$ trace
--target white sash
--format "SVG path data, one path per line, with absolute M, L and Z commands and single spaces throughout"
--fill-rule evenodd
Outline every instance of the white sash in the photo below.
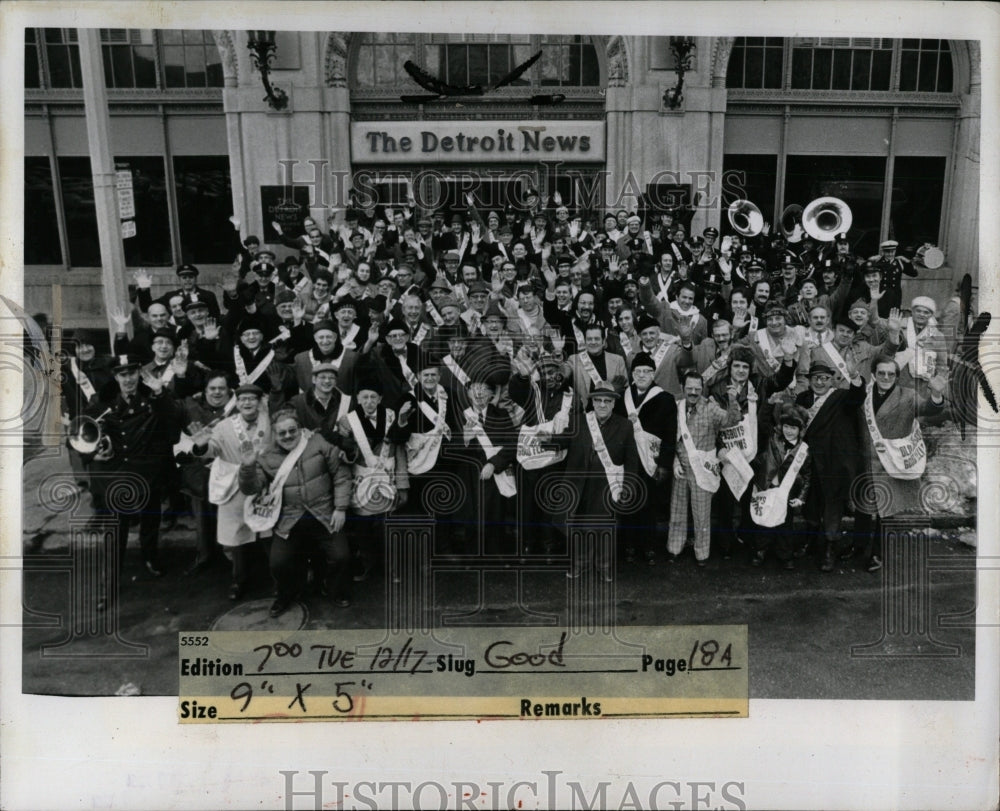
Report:
M 420 345 L 427 335 L 429 331 L 428 325 L 424 322 L 422 322 L 416 333 L 411 339 L 414 344 Z
M 651 355 L 657 371 L 658 371 L 666 355 L 670 345 L 665 339 L 656 350 Z
M 820 397 L 815 399 L 812 405 L 807 410 L 807 419 L 805 428 L 807 428 L 814 418 L 822 406 L 833 392 L 835 390 L 831 388 L 825 394 Z
M 587 351 L 583 351 L 581 354 L 581 358 L 580 362 L 584 370 L 588 375 L 595 386 L 603 381 Z
M 683 441 L 688 457 L 688 464 L 694 474 L 697 485 L 702 489 L 714 494 L 720 486 L 720 467 L 714 447 L 711 451 L 702 451 L 697 449 L 687 427 L 686 414 L 686 403 L 682 403 L 678 410 L 678 437 Z
M 633 345 L 631 340 L 627 334 L 623 332 L 619 332 L 619 342 L 626 356 L 633 355 Z
M 524 329 L 525 333 L 530 335 L 534 330 L 534 324 L 530 316 L 522 309 L 518 308 L 517 313 L 518 313 L 518 317 Z
M 391 508 L 396 496 L 396 489 L 393 479 L 395 468 L 395 458 L 391 443 L 383 437 L 381 454 L 375 455 L 361 423 L 361 417 L 357 411 L 351 411 L 346 419 L 364 460 L 364 464 L 358 463 L 354 465 L 354 481 L 352 489 L 351 507 L 372 514 L 386 512 Z M 387 410 L 385 430 L 387 434 L 395 419 L 394 412 Z
M 468 375 L 450 354 L 444 357 L 442 361 L 445 366 L 458 381 L 464 386 L 468 384 L 470 379 Z
M 274 353 L 273 349 L 266 354 L 257 365 L 252 372 L 248 374 L 238 346 L 233 348 L 234 358 L 234 363 L 240 384 L 244 385 L 253 383 L 264 373 L 274 357 Z
M 69 361 L 70 369 L 77 384 L 86 397 L 88 401 L 95 397 L 96 393 L 92 383 L 89 378 L 79 367 L 75 357 L 70 356 Z
M 431 318 L 438 327 L 444 324 L 444 320 L 440 313 L 437 309 L 432 300 L 428 299 L 426 305 L 426 309 Z
M 842 356 L 831 340 L 821 344 L 821 348 L 825 351 L 837 370 L 846 380 L 850 380 L 850 375 L 845 362 Z
M 756 315 L 752 315 L 749 320 L 749 332 L 753 333 L 758 331 L 758 319 Z
M 353 323 L 347 337 L 341 337 L 341 343 L 343 347 L 352 349 L 356 348 L 355 338 L 360 333 L 360 327 L 357 323 Z
M 699 320 L 700 314 L 698 309 L 692 306 L 687 312 L 682 311 L 677 301 L 674 301 L 669 304 L 670 309 L 678 316 L 684 318 L 689 318 L 688 323 L 693 331 Z
M 288 454 L 279 467 L 269 488 L 260 494 L 248 496 L 244 502 L 244 524 L 255 533 L 262 533 L 272 529 L 278 522 L 282 505 L 283 486 L 292 469 L 304 451 L 311 432 L 304 429 L 300 435 L 298 443 Z
M 574 321 L 572 325 L 577 345 L 582 349 L 585 343 L 585 336 L 583 332 L 579 329 Z
M 795 480 L 805 461 L 808 451 L 808 446 L 805 442 L 801 442 L 789 467 L 779 486 L 760 491 L 754 490 L 751 502 L 751 518 L 757 525 L 765 527 L 775 527 L 784 523 L 787 516 L 788 497 Z
M 927 454 L 918 420 L 914 419 L 910 435 L 904 438 L 894 439 L 884 438 L 877 424 L 873 403 L 874 380 L 869 385 L 864 404 L 864 417 L 879 460 L 888 475 L 893 478 L 907 481 L 920 478 L 925 471 Z
M 657 460 L 661 447 L 661 439 L 655 435 L 644 430 L 638 417 L 633 423 L 633 429 L 640 459 L 644 469 L 649 476 L 654 476 L 657 466 Z M 634 414 L 638 415 L 644 405 L 663 391 L 658 385 L 652 385 L 642 403 L 637 408 L 635 405 L 631 386 L 627 388 L 624 399 L 627 414 L 630 418 Z
M 918 337 L 911 317 L 906 323 L 906 334 L 907 348 L 896 354 L 895 359 L 900 367 L 907 366 L 912 378 L 928 380 L 936 373 L 936 352 L 924 350 L 917 342 L 927 333 L 931 325 L 930 323 L 922 329 Z
M 168 384 L 175 376 L 175 371 L 172 363 L 167 363 L 163 373 L 161 374 L 160 379 L 164 385 Z
M 477 410 L 470 406 L 464 410 L 463 415 L 467 422 L 476 417 L 476 421 L 472 431 L 472 437 L 477 440 L 485 452 L 487 459 L 491 459 L 499 453 L 500 449 L 494 446 L 488 436 L 483 425 L 478 420 Z M 516 481 L 511 471 L 507 470 L 503 472 L 495 472 L 493 478 L 501 494 L 508 498 L 517 494 Z M 470 438 L 467 432 L 465 444 L 469 444 Z
M 462 315 L 463 320 L 468 324 L 470 333 L 475 333 L 480 331 L 482 316 L 479 312 L 473 309 L 467 309 Z
M 438 458 L 446 426 L 446 418 L 447 394 L 442 386 L 438 384 L 437 391 L 438 407 L 436 412 L 425 400 L 418 400 L 418 406 L 421 411 L 434 425 L 432 431 L 421 433 L 412 433 L 407 441 L 406 449 L 408 472 L 414 475 L 419 475 L 427 472 L 432 469 Z
M 543 449 L 539 433 L 555 434 L 554 419 L 546 422 L 542 413 L 540 395 L 536 388 L 536 404 L 539 414 L 537 426 L 524 426 L 520 429 L 516 454 L 517 460 L 525 470 L 532 470 L 550 466 L 559 463 L 566 458 L 568 451 L 564 449 L 557 450 L 551 449 Z M 567 422 L 573 398 L 573 392 L 571 388 L 563 392 L 563 396 L 559 412 Z
M 624 465 L 614 465 L 599 426 L 595 412 L 587 412 L 586 419 L 591 436 L 594 449 L 604 468 L 610 489 L 612 501 L 616 503 L 620 500 L 621 494 L 624 484 Z
M 774 355 L 774 347 L 766 329 L 759 329 L 756 334 L 756 341 L 773 373 L 779 370 L 781 363 Z
M 720 436 L 723 446 L 730 451 L 722 464 L 722 475 L 734 496 L 739 500 L 752 479 L 754 473 L 749 463 L 757 456 L 757 406 L 758 398 L 752 383 L 748 382 L 748 409 L 738 425 L 722 429 Z
M 403 375 L 410 389 L 412 390 L 416 388 L 418 381 L 415 375 L 408 365 L 404 356 L 396 356 L 400 364 Z

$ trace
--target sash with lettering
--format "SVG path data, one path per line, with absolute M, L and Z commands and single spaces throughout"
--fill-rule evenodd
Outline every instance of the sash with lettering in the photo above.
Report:
M 541 404 L 541 394 L 537 383 L 531 381 L 535 391 L 535 401 L 538 414 L 538 424 L 534 426 L 522 426 L 519 433 L 516 455 L 517 460 L 525 470 L 533 470 L 557 464 L 566 458 L 568 451 L 564 449 L 543 449 L 539 434 L 554 434 L 561 433 L 556 427 L 556 417 L 567 426 L 574 391 L 569 388 L 564 392 L 559 410 L 552 420 L 545 422 Z
M 937 357 L 935 352 L 924 349 L 919 343 L 925 334 L 929 336 L 929 331 L 933 318 L 924 328 L 918 337 L 911 317 L 906 323 L 906 336 L 907 348 L 896 354 L 895 359 L 900 367 L 907 366 L 912 377 L 928 380 L 935 374 Z
M 239 488 L 238 479 L 239 464 L 226 461 L 220 457 L 216 457 L 213 461 L 210 470 L 208 489 L 208 496 L 209 502 L 218 505 L 226 503 L 235 495 Z M 252 436 L 247 432 L 242 416 L 234 413 L 229 419 L 234 432 L 240 445 L 249 441 L 253 446 L 255 453 L 260 454 L 266 432 L 259 424 L 261 420 L 266 419 L 264 414 L 258 415 L 258 427 L 256 433 Z
M 383 440 L 381 453 L 376 455 L 373 450 L 361 423 L 361 417 L 357 411 L 352 411 L 348 416 L 348 422 L 364 462 L 354 464 L 354 480 L 350 505 L 369 514 L 376 514 L 386 512 L 392 507 L 396 496 L 396 489 L 394 481 L 395 465 L 395 458 L 393 446 L 388 440 Z M 385 430 L 387 434 L 395 419 L 395 413 L 387 409 Z
M 750 463 L 757 455 L 757 406 L 758 398 L 752 383 L 748 380 L 748 411 L 737 425 L 722 429 L 720 436 L 724 448 L 728 450 L 726 458 L 722 463 L 722 475 L 734 496 L 738 499 L 742 496 L 753 477 L 753 473 Z
M 777 372 L 780 367 L 781 363 L 774 355 L 774 351 L 775 347 L 770 338 L 766 329 L 759 329 L 756 333 L 756 341 L 769 366 L 773 372 Z
M 420 475 L 432 469 L 438 458 L 446 427 L 446 417 L 447 395 L 443 386 L 438 385 L 436 394 L 437 398 L 437 412 L 425 400 L 419 399 L 418 406 L 422 412 L 435 425 L 431 431 L 423 433 L 412 433 L 407 441 L 406 450 L 408 473 L 415 475 Z
M 460 383 L 464 386 L 468 385 L 470 378 L 466 372 L 450 354 L 441 359 L 443 364 Z
M 906 438 L 892 439 L 885 439 L 877 425 L 873 403 L 873 394 L 874 380 L 868 386 L 868 390 L 864 403 L 864 418 L 880 462 L 888 475 L 894 479 L 911 480 L 918 479 L 925 471 L 927 454 L 918 420 L 914 419 L 911 432 Z
M 619 342 L 626 356 L 629 356 L 633 354 L 633 344 L 630 338 L 624 331 L 618 333 Z
M 420 345 L 427 336 L 429 332 L 429 326 L 424 322 L 421 323 L 415 334 L 412 336 L 411 340 L 415 345 Z
M 590 411 L 586 415 L 586 419 L 591 436 L 594 449 L 604 468 L 610 489 L 612 501 L 616 503 L 620 500 L 621 494 L 624 484 L 624 465 L 614 465 L 599 426 L 596 414 Z
M 797 475 L 805 462 L 808 451 L 808 446 L 805 442 L 801 442 L 796 452 L 792 462 L 779 485 L 762 491 L 754 489 L 751 501 L 751 518 L 758 526 L 769 527 L 779 526 L 785 522 L 787 515 L 788 497 Z
M 634 413 L 637 417 L 633 422 L 633 429 L 640 459 L 644 469 L 649 476 L 654 476 L 657 466 L 657 458 L 660 452 L 661 444 L 661 439 L 655 435 L 643 429 L 638 415 L 644 405 L 663 391 L 659 386 L 653 385 L 647 392 L 645 399 L 636 408 L 631 387 L 627 387 L 624 399 L 627 415 L 631 418 Z
M 584 370 L 590 378 L 594 387 L 604 381 L 603 380 L 597 370 L 588 352 L 585 349 L 581 354 L 581 360 L 580 362 Z
M 411 390 L 415 389 L 418 383 L 417 377 L 407 363 L 405 352 L 403 355 L 397 355 L 396 357 L 400 365 L 403 376 L 408 386 Z
M 471 429 L 472 433 L 470 437 L 467 427 L 465 437 L 465 445 L 469 444 L 473 437 L 477 440 L 485 452 L 487 459 L 491 459 L 499 453 L 500 449 L 493 445 L 483 426 L 479 421 L 476 409 L 470 406 L 464 410 L 463 415 L 467 423 L 474 420 L 474 425 Z M 516 495 L 517 490 L 515 476 L 508 470 L 501 472 L 495 472 L 493 478 L 501 495 L 508 498 Z
M 711 451 L 703 451 L 696 448 L 692 437 L 687 427 L 686 414 L 686 404 L 682 404 L 678 409 L 678 436 L 684 444 L 688 458 L 688 463 L 694 474 L 697 485 L 707 492 L 714 493 L 718 490 L 721 483 L 720 476 L 720 467 L 714 447 Z
M 576 343 L 580 350 L 583 350 L 585 343 L 585 336 L 583 331 L 581 331 L 574 320 L 572 323 L 572 327 L 576 341 Z
M 302 429 L 298 443 L 288 454 L 280 465 L 270 486 L 259 494 L 247 496 L 244 502 L 244 524 L 255 533 L 265 533 L 272 529 L 277 523 L 280 515 L 282 504 L 283 487 L 295 464 L 304 452 L 308 439 L 313 434 L 310 430 Z
M 96 391 L 88 376 L 79 368 L 76 357 L 70 356 L 69 361 L 70 369 L 75 381 L 85 396 L 88 401 L 95 397 Z
M 426 303 L 426 309 L 431 318 L 437 326 L 441 326 L 444 324 L 444 320 L 440 313 L 434 304 L 432 300 L 428 299 Z
M 274 353 L 273 349 L 266 354 L 251 372 L 247 372 L 246 366 L 240 353 L 238 346 L 234 346 L 233 350 L 234 356 L 234 363 L 238 378 L 241 385 L 254 383 L 267 369 L 274 357 Z
M 658 370 L 663 362 L 668 350 L 672 344 L 669 340 L 663 339 L 658 347 L 651 355 L 653 361 L 655 365 L 656 370 Z M 641 345 L 639 350 L 642 350 Z
M 851 376 L 848 370 L 846 363 L 838 350 L 831 340 L 820 345 L 827 355 L 837 370 L 846 380 L 850 380 Z

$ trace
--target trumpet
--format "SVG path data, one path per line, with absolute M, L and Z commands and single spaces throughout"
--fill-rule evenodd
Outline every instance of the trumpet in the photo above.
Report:
M 745 199 L 740 199 L 733 202 L 728 209 L 729 221 L 734 230 L 742 236 L 747 237 L 756 236 L 762 232 L 764 222 L 762 213 L 756 205 Z
M 834 197 L 829 196 L 817 198 L 810 203 L 802 212 L 802 225 L 806 233 L 814 239 L 821 242 L 832 242 L 839 233 L 845 233 L 850 230 L 853 220 L 853 216 L 850 208 L 844 200 Z
M 83 415 L 77 417 L 70 421 L 68 442 L 70 447 L 82 455 L 101 454 L 110 459 L 111 443 L 110 438 L 103 431 L 102 421 L 113 409 L 108 408 L 96 418 Z

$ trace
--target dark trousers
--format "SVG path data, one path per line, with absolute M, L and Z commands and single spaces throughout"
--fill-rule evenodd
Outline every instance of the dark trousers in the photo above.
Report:
M 566 473 L 562 464 L 556 464 L 549 467 L 532 470 L 518 469 L 518 493 L 515 499 L 518 511 L 517 522 L 521 549 L 524 553 L 539 552 L 552 552 L 559 546 L 562 540 L 559 528 L 565 521 L 565 516 L 549 509 L 544 494 L 553 492 L 555 486 L 564 486 Z M 559 501 L 550 497 L 549 501 Z
M 858 512 L 855 516 L 855 544 L 861 551 L 862 559 L 867 561 L 874 557 L 882 558 L 882 523 L 881 516 Z
M 777 558 L 782 562 L 792 560 L 798 539 L 798 534 L 794 531 L 792 511 L 789 507 L 786 519 L 781 525 L 772 528 L 758 527 L 754 538 L 753 545 L 756 552 L 763 552 L 772 550 Z
M 305 581 L 305 565 L 308 558 L 314 556 L 327 561 L 327 571 L 323 574 L 330 592 L 335 600 L 347 596 L 347 563 L 350 557 L 349 546 L 346 536 L 343 532 L 334 533 L 311 514 L 306 512 L 292 528 L 286 538 L 274 533 L 270 551 L 270 571 L 277 585 L 277 598 L 282 599 L 294 599 Z
M 717 552 L 724 556 L 730 556 L 738 543 L 738 537 L 744 537 L 755 531 L 751 521 L 749 508 L 752 495 L 752 483 L 748 485 L 741 498 L 737 500 L 724 480 L 712 500 L 712 542 Z
M 669 482 L 656 482 L 641 469 L 637 475 L 642 483 L 642 488 L 638 494 L 641 504 L 639 508 L 622 519 L 621 527 L 627 553 L 636 553 L 645 558 L 654 556 L 656 548 L 664 542 L 658 530 L 658 522 L 665 517 L 669 501 L 668 496 Z
M 159 526 L 161 518 L 162 483 L 158 475 L 132 471 L 121 471 L 121 479 L 103 472 L 92 488 L 95 520 L 113 517 L 117 524 L 117 550 L 119 567 L 123 567 L 128 540 L 129 528 L 138 519 L 140 549 L 144 561 L 155 564 L 157 559 Z M 140 476 L 146 483 L 146 487 L 140 487 L 133 476 Z
M 207 499 L 191 496 L 191 509 L 195 524 L 196 536 L 196 563 L 202 563 L 211 559 L 216 553 L 217 531 L 217 506 L 211 503 Z

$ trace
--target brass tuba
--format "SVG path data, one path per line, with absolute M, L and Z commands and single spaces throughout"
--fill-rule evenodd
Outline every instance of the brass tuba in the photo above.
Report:
M 802 206 L 797 204 L 789 204 L 784 210 L 781 215 L 780 226 L 782 232 L 789 242 L 796 243 L 801 240 Z
M 91 455 L 97 453 L 107 454 L 111 450 L 110 439 L 103 431 L 102 420 L 113 409 L 109 408 L 96 418 L 83 415 L 74 418 L 70 423 L 68 430 L 68 442 L 70 447 L 82 455 Z
M 851 228 L 853 217 L 850 207 L 841 199 L 827 196 L 815 199 L 802 211 L 802 225 L 806 233 L 814 239 L 820 242 L 831 242 L 841 233 L 846 233 Z
M 728 209 L 728 218 L 733 229 L 743 237 L 752 237 L 762 233 L 764 220 L 760 209 L 747 199 L 740 199 L 733 202 Z

